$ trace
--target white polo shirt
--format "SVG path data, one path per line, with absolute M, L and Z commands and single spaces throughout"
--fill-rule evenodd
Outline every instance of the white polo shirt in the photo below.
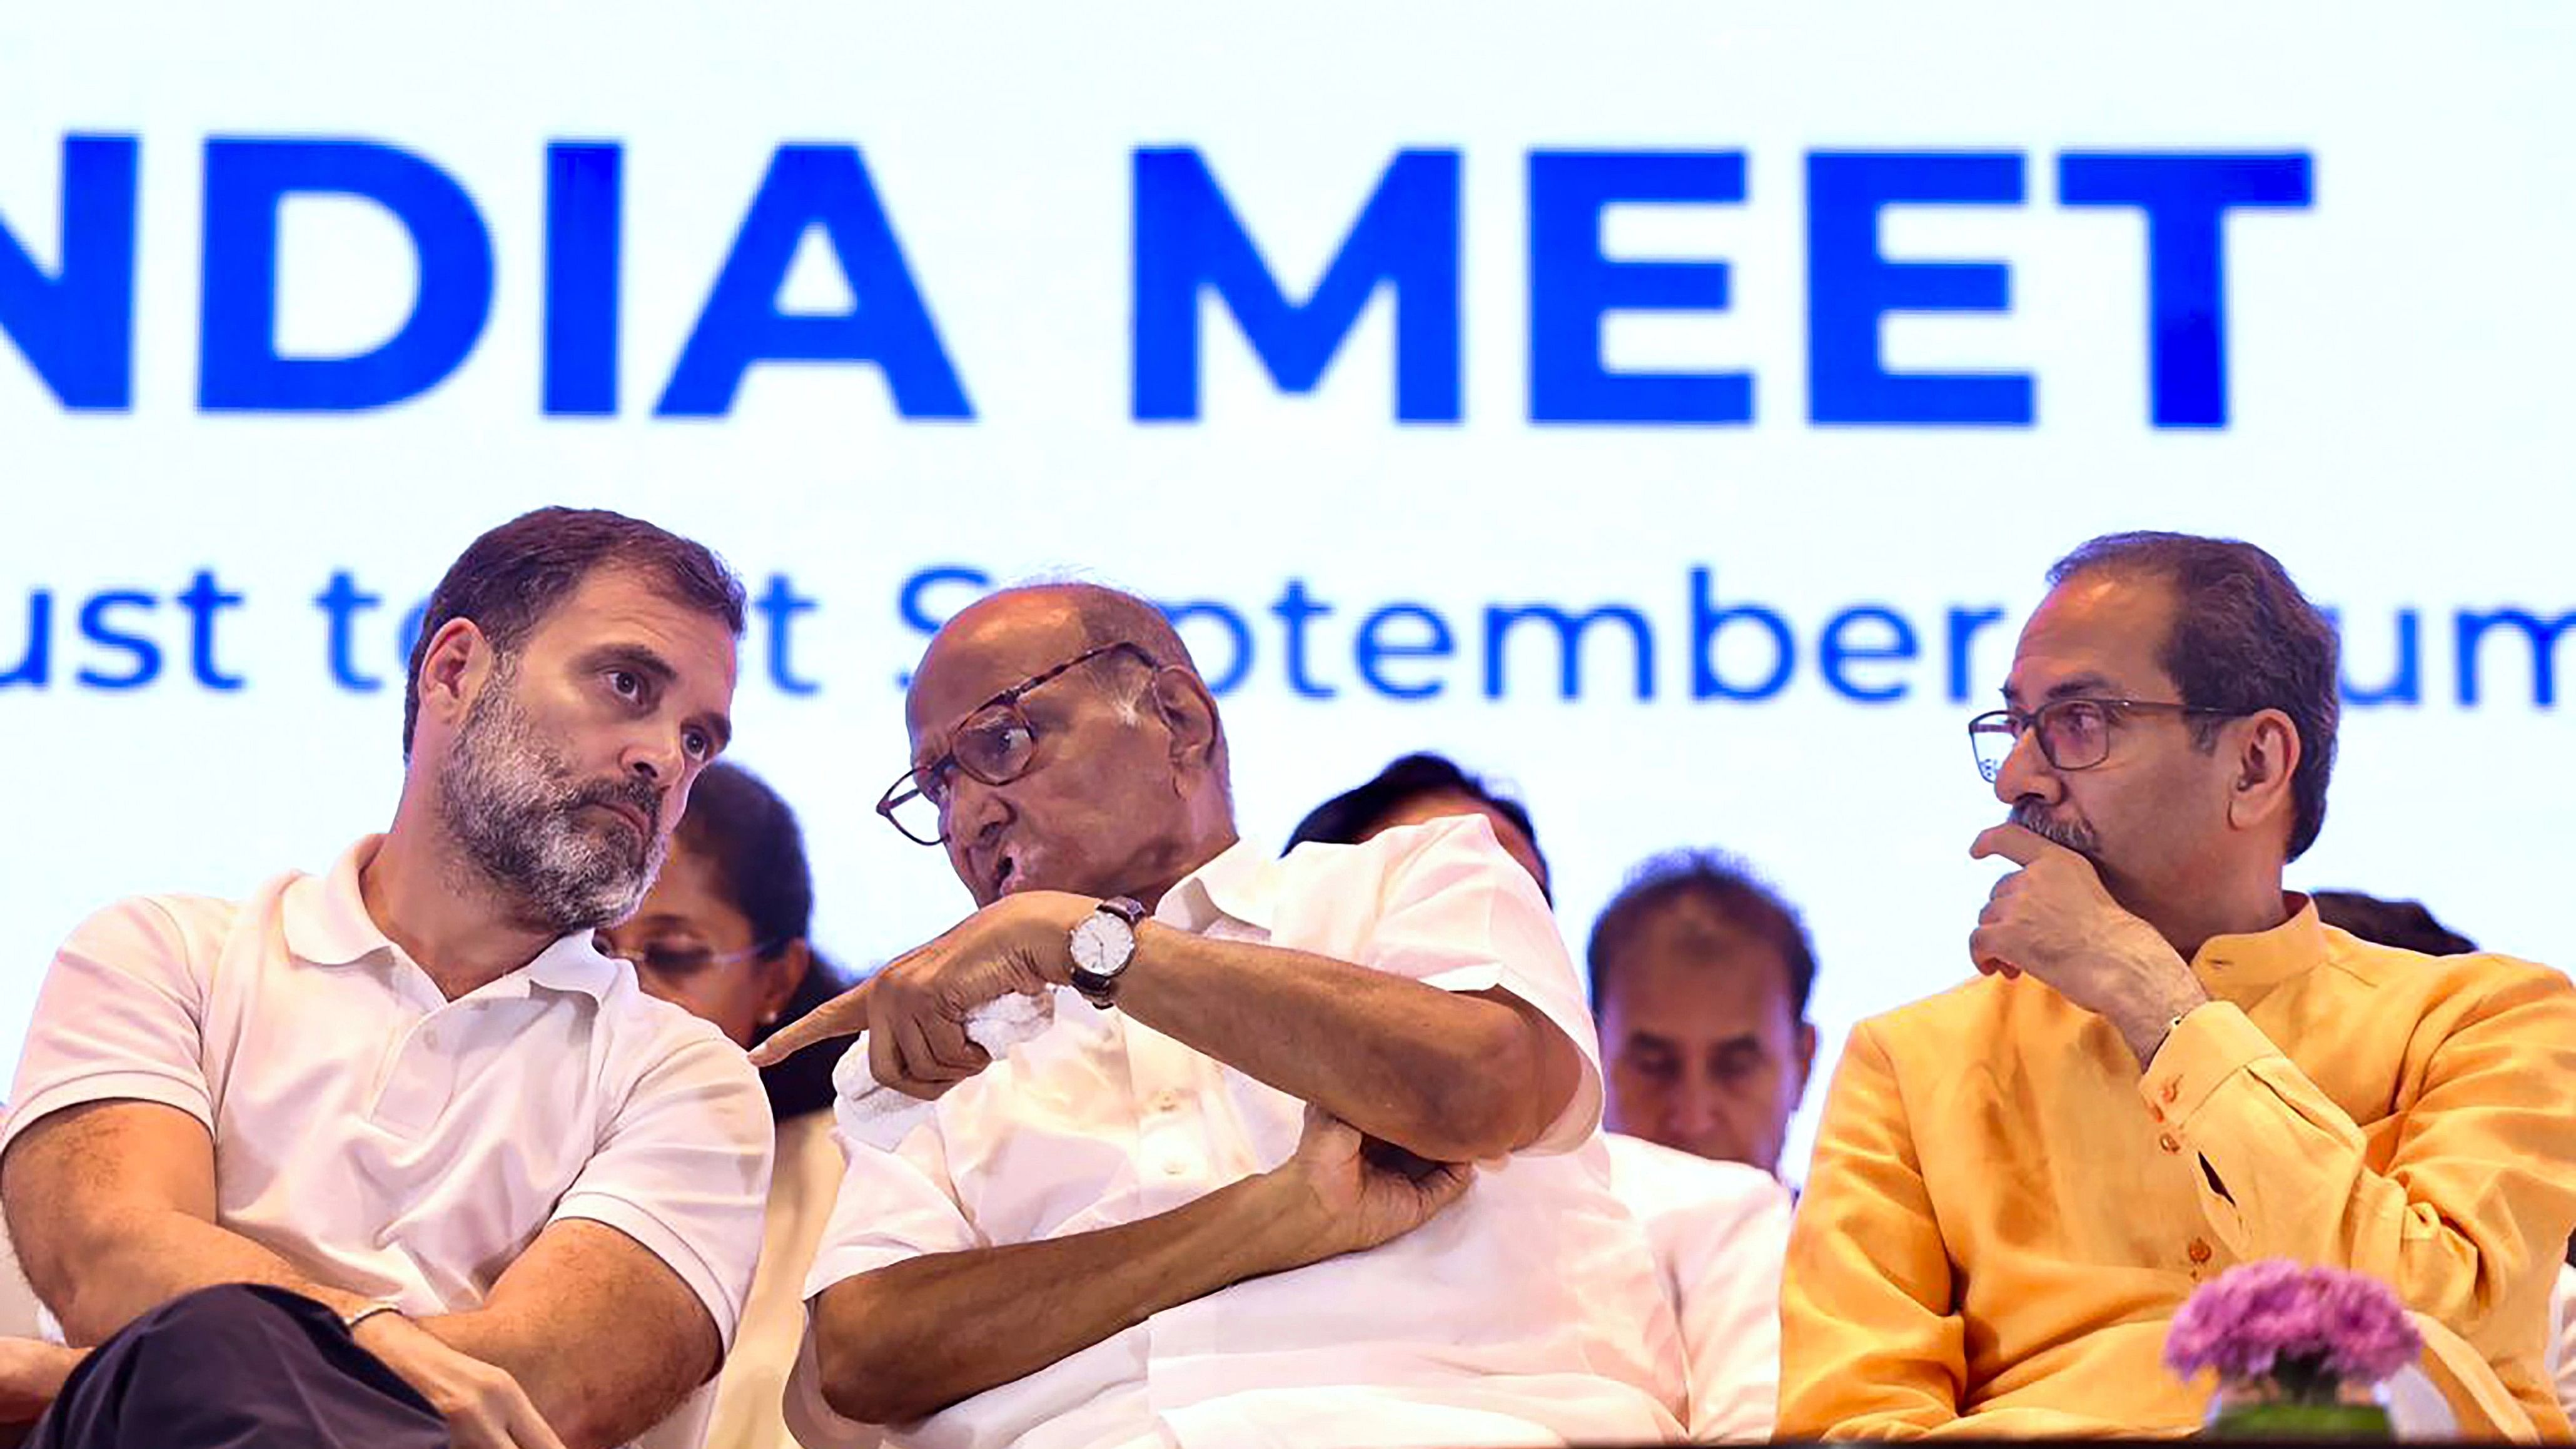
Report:
M 1679 1334 L 1642 1227 L 1611 1193 L 1594 1029 L 1553 917 L 1527 873 L 1502 851 L 1480 815 L 1391 830 L 1360 846 L 1303 844 L 1282 861 L 1240 843 L 1181 882 L 1159 903 L 1158 921 L 1196 934 L 1310 951 L 1460 992 L 1503 987 L 1546 1013 L 1583 1055 L 1581 1087 L 1538 1144 L 1480 1169 L 1463 1198 L 1416 1230 L 1372 1249 L 1229 1286 L 889 1434 L 887 1442 L 924 1449 L 1068 1449 L 1177 1444 L 1192 1449 L 1257 1449 L 1270 1445 L 1558 1444 L 1569 1440 L 1637 1442 L 1680 1437 L 1684 1392 Z M 1302 1103 L 1127 1017 L 1066 1001 L 1046 1033 L 946 1094 L 892 1153 L 842 1134 L 852 1158 L 806 1290 L 809 1299 L 838 1281 L 917 1256 L 1068 1236 L 1159 1215 L 1288 1159 L 1301 1136 Z M 832 1414 L 814 1383 L 811 1333 L 789 1393 L 789 1423 L 808 1446 L 871 1442 L 872 1433 Z
M 1688 1428 L 1696 1442 L 1768 1440 L 1777 1414 L 1780 1287 L 1792 1213 L 1792 1195 L 1773 1176 L 1747 1164 L 1703 1158 L 1639 1138 L 1605 1132 L 1615 1193 L 1643 1223 L 1681 1327 L 1690 1386 Z
M 132 897 L 90 917 L 59 950 L 40 993 L 0 1134 L 0 1153 L 36 1120 L 81 1103 L 120 1098 L 165 1103 L 203 1122 L 214 1140 L 218 1224 L 277 1252 L 306 1276 L 348 1291 L 393 1299 L 418 1316 L 471 1310 L 549 1222 L 572 1217 L 608 1224 L 640 1242 L 691 1286 L 730 1345 L 759 1250 L 773 1134 L 763 1090 L 742 1052 L 706 1023 L 641 993 L 629 965 L 596 952 L 587 931 L 562 938 L 525 966 L 452 1002 L 369 919 L 357 880 L 382 838 L 369 836 L 323 876 L 288 873 L 239 903 L 181 896 Z

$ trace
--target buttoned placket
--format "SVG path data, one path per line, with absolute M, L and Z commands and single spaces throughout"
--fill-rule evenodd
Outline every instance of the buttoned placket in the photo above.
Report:
M 388 1043 L 369 1115 L 370 1123 L 398 1136 L 415 1137 L 436 1125 L 452 1098 L 469 1021 L 486 1004 L 470 996 L 449 1002 L 422 969 L 393 949 L 387 947 L 391 989 L 419 1014 Z

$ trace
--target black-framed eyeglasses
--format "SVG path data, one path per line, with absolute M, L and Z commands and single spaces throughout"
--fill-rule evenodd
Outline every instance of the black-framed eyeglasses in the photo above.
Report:
M 945 816 L 956 773 L 961 772 L 988 786 L 1001 786 L 1026 774 L 1036 763 L 1037 734 L 1018 702 L 1038 688 L 1089 661 L 1120 650 L 1130 652 L 1154 670 L 1163 663 L 1141 646 L 1125 640 L 1099 645 L 1017 683 L 969 711 L 953 737 L 947 754 L 907 770 L 882 795 L 875 810 L 908 839 L 928 847 L 942 844 L 946 838 Z
M 1994 783 L 2020 737 L 2036 728 L 2041 753 L 2053 769 L 2070 772 L 2093 768 L 2108 759 L 2114 729 L 2123 715 L 2141 712 L 2169 713 L 2184 716 L 2241 716 L 2249 711 L 2110 697 L 2075 697 L 2053 700 L 2028 713 L 2009 708 L 1984 713 L 1968 721 L 1967 728 L 1977 768 L 1984 779 Z

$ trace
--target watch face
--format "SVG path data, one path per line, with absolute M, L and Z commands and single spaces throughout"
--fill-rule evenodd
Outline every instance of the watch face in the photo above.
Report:
M 1126 956 L 1132 948 L 1132 934 L 1125 929 L 1124 923 L 1106 916 L 1094 915 L 1080 923 L 1069 938 L 1070 954 L 1078 969 L 1097 975 L 1112 974 L 1124 966 Z
M 1070 953 L 1077 968 L 1097 974 L 1105 954 L 1105 944 L 1100 938 L 1097 928 L 1099 923 L 1097 917 L 1084 919 L 1070 936 Z

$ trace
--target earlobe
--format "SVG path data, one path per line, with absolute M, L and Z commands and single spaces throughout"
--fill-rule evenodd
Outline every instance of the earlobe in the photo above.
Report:
M 2267 711 L 2255 717 L 2239 758 L 2239 772 L 2230 791 L 2228 813 L 2231 825 L 2246 829 L 2260 823 L 2288 800 L 2290 778 L 2294 774 L 2300 751 L 2296 731 L 2279 711 Z
M 1182 669 L 1166 668 L 1158 672 L 1150 688 L 1157 712 L 1170 735 L 1172 764 L 1183 769 L 1207 767 L 1214 740 L 1214 705 L 1197 681 Z

